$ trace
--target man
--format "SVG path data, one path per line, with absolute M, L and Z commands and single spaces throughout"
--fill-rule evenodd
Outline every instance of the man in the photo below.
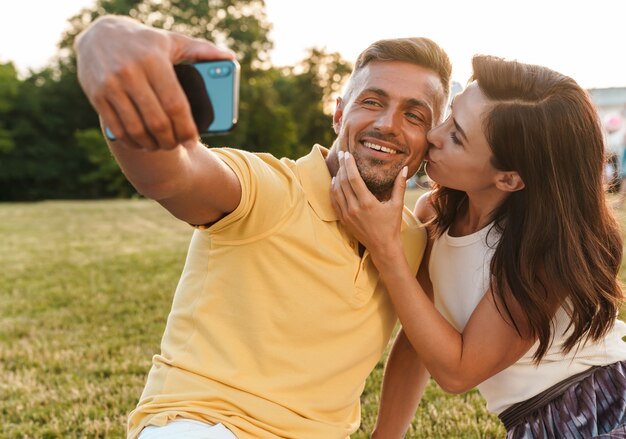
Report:
M 423 38 L 379 41 L 359 56 L 344 97 L 338 100 L 333 122 L 337 138 L 330 151 L 316 144 L 310 154 L 296 161 L 231 149 L 210 149 L 198 142 L 190 111 L 171 66 L 179 61 L 233 58 L 206 41 L 147 27 L 125 17 L 103 17 L 92 24 L 77 40 L 79 82 L 104 123 L 118 139 L 108 145 L 128 179 L 140 193 L 157 201 L 180 220 L 197 225 L 167 323 L 160 355 L 156 355 L 138 406 L 129 416 L 129 438 L 171 437 L 174 431 L 185 429 L 184 437 L 345 439 L 358 428 L 360 420 L 359 398 L 367 377 L 385 349 L 397 319 L 368 253 L 341 226 L 329 200 L 330 179 L 338 170 L 338 151 L 351 152 L 368 186 L 381 200 L 388 199 L 395 179 L 415 173 L 427 148 L 426 132 L 441 119 L 448 92 L 451 67 L 446 53 L 431 41 Z M 416 271 L 425 245 L 425 234 L 410 214 L 405 215 L 403 234 L 407 257 Z M 187 431 L 200 430 L 196 437 Z

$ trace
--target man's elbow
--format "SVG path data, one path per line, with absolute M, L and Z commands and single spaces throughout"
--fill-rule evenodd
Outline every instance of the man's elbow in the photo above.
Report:
M 131 183 L 138 193 L 144 197 L 158 202 L 159 201 L 170 199 L 182 192 L 180 186 L 177 182 L 169 181 L 131 181 Z

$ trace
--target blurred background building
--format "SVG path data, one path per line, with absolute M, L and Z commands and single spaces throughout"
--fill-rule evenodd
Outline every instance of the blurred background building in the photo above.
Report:
M 605 168 L 605 175 L 607 184 L 610 191 L 615 192 L 620 192 L 620 200 L 626 198 L 626 187 L 620 191 L 620 185 L 624 187 L 626 178 L 626 87 L 612 87 L 608 88 L 592 88 L 588 90 L 597 108 L 604 130 L 607 160 Z M 624 202 L 620 201 L 620 207 Z

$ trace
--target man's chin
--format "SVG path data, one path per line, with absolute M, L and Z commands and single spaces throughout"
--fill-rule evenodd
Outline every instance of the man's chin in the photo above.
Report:
M 385 182 L 378 180 L 365 179 L 364 181 L 367 187 L 372 194 L 380 201 L 386 201 L 390 199 L 393 188 L 393 181 L 389 182 Z
M 382 201 L 387 201 L 391 196 L 395 178 L 402 168 L 397 165 L 393 166 L 389 166 L 390 164 L 379 160 L 371 159 L 364 161 L 362 157 L 355 157 L 355 162 L 358 170 L 367 187 L 376 198 Z

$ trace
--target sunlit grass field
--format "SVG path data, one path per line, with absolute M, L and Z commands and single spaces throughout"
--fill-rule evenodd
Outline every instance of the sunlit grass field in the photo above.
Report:
M 157 352 L 176 284 L 183 265 L 191 228 L 173 218 L 155 203 L 147 200 L 118 200 L 114 201 L 20 203 L 0 204 L 0 387 L 0 438 L 124 438 L 127 413 L 134 408 L 143 387 L 153 354 Z M 473 391 L 460 396 L 446 395 L 431 381 L 407 438 L 500 438 L 504 432 L 497 418 L 487 413 L 480 395 Z M 363 397 L 362 427 L 352 438 L 367 439 L 375 421 L 384 360 L 382 359 L 368 381 Z M 407 204 L 412 206 L 418 193 L 407 193 Z

